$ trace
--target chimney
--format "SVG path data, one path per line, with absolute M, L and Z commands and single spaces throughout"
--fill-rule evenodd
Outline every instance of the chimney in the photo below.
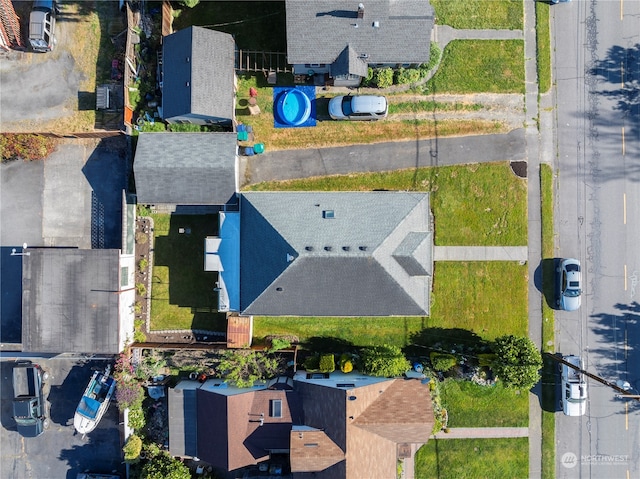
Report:
M 363 3 L 359 3 L 357 13 L 357 18 L 359 19 L 363 19 L 364 17 L 364 5 Z

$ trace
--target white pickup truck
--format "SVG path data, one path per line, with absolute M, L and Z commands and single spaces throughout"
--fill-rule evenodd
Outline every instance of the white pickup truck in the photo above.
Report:
M 580 416 L 584 415 L 586 411 L 587 391 L 587 384 L 582 373 L 570 367 L 565 364 L 561 364 L 562 397 L 561 401 L 564 414 L 568 416 Z M 570 355 L 562 358 L 582 371 L 584 369 L 580 356 Z

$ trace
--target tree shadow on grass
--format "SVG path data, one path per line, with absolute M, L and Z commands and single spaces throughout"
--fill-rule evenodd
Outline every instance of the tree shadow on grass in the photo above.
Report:
M 353 352 L 356 347 L 354 344 L 349 341 L 340 338 L 332 337 L 312 337 L 301 343 L 302 347 L 307 350 L 322 354 L 327 353 L 340 354 L 348 352 Z

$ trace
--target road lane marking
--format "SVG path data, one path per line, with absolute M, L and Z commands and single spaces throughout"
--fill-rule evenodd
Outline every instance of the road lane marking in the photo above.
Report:
M 623 125 L 622 130 L 622 156 L 625 156 L 625 130 Z
M 621 0 L 620 3 L 620 17 L 621 21 L 623 20 L 624 12 L 624 5 L 623 7 L 624 0 Z
M 626 200 L 626 193 L 623 193 L 623 224 L 626 225 L 627 219 Z

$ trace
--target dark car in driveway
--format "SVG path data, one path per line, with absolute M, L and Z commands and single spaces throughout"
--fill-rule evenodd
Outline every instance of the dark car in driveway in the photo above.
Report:
M 40 366 L 29 361 L 21 361 L 16 363 L 13 369 L 13 389 L 14 393 L 13 408 L 13 417 L 16 422 L 18 432 L 25 437 L 36 437 L 43 433 L 48 427 L 49 423 L 47 412 L 45 392 L 45 382 L 48 378 L 48 375 Z

